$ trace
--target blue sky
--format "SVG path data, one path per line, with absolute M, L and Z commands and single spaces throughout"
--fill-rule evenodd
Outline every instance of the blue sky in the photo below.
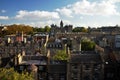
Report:
M 0 24 L 6 25 L 9 24 L 23 24 L 35 26 L 39 27 L 43 27 L 46 25 L 56 24 L 59 25 L 60 20 L 63 20 L 64 24 L 71 24 L 75 27 L 77 26 L 81 26 L 88 27 L 88 26 L 92 27 L 109 26 L 120 25 L 120 0 L 0 0 Z

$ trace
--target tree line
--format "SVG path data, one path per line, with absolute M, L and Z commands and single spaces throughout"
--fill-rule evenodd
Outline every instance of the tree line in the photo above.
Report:
M 43 27 L 45 28 L 39 27 L 41 28 L 35 27 L 34 27 L 27 25 L 22 24 L 18 25 L 16 24 L 12 24 L 14 25 L 8 25 L 3 28 L 1 26 L 0 31 L 0 36 L 11 35 L 11 34 L 15 34 L 19 32 L 23 32 L 25 34 L 33 34 L 35 32 L 49 32 L 50 31 L 50 27 L 48 26 Z
M 5 26 L 7 28 L 5 29 L 0 28 L 0 36 L 8 35 L 15 34 L 17 33 L 15 32 L 22 32 L 22 31 L 26 34 L 33 34 L 35 32 L 50 32 L 51 28 L 50 26 L 38 27 L 34 27 L 27 25 L 22 24 L 16 25 L 18 24 L 14 24 Z M 72 32 L 88 32 L 88 28 L 82 27 L 76 27 L 72 29 Z

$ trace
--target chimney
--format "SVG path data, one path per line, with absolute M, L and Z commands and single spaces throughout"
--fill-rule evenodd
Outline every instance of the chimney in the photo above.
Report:
M 81 43 L 80 41 L 79 47 L 79 51 L 81 51 Z
M 22 32 L 22 43 L 23 41 L 24 35 L 22 30 Z
M 50 62 L 50 50 L 48 48 L 47 56 L 48 60 L 48 65 Z

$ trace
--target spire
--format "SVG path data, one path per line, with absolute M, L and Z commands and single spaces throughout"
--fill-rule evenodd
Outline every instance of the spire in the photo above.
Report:
M 61 27 L 63 27 L 63 21 L 61 19 L 60 26 Z

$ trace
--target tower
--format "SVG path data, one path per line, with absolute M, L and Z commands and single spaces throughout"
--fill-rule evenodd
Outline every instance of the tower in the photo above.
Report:
M 61 19 L 60 26 L 62 29 L 63 27 L 63 21 Z

